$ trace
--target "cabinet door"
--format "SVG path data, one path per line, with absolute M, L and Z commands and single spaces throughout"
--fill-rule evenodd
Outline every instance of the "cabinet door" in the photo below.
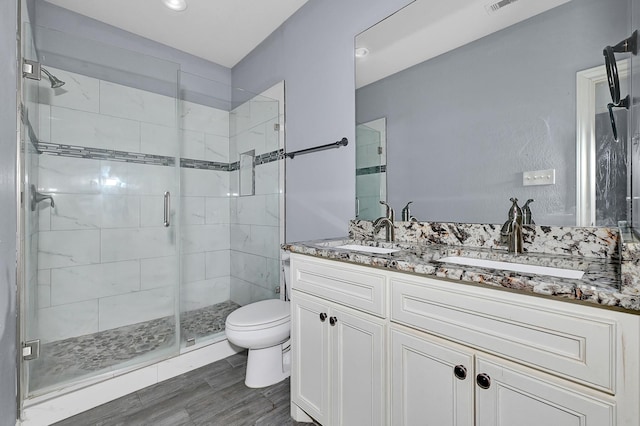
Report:
M 557 426 L 583 426 L 587 425 L 610 426 L 615 424 L 614 404 L 603 395 L 599 398 L 582 392 L 578 386 L 568 383 L 563 384 L 557 379 L 515 364 L 485 355 L 477 355 L 476 360 L 476 373 L 486 375 L 479 379 L 476 375 L 476 394 L 477 426 L 511 425 L 528 426 L 550 425 Z M 480 387 L 481 383 L 489 388 Z
M 385 322 L 370 315 L 347 309 L 337 307 L 331 310 L 329 336 L 331 340 L 331 373 L 332 425 L 360 426 L 386 425 L 385 358 Z
M 417 425 L 440 426 L 474 426 L 473 394 L 474 390 L 473 355 L 470 350 L 422 333 L 417 334 L 394 325 L 391 330 L 391 382 L 391 401 L 392 419 L 391 424 L 413 426 Z
M 297 292 L 293 292 L 292 303 L 292 324 L 291 337 L 292 359 L 291 382 L 291 397 L 292 401 L 317 421 L 322 424 L 329 424 L 329 380 L 328 351 L 329 311 L 327 305 L 312 297 L 306 297 Z M 321 321 L 321 313 L 325 319 Z

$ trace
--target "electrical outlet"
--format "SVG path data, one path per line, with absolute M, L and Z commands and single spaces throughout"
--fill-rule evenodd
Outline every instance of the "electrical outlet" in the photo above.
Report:
M 555 169 L 549 169 L 545 170 L 530 171 L 523 172 L 523 186 L 544 185 L 551 185 L 555 184 Z

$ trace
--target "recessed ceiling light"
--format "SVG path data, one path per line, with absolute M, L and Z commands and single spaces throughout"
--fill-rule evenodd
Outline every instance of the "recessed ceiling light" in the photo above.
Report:
M 187 5 L 186 0 L 163 0 L 163 3 L 169 8 L 175 11 L 184 11 L 187 7 Z
M 369 54 L 369 50 L 365 47 L 355 48 L 355 55 L 357 58 L 361 58 L 366 56 Z

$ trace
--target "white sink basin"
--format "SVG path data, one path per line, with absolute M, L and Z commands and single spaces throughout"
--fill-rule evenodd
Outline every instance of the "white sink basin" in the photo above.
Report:
M 335 248 L 349 250 L 359 251 L 380 254 L 386 254 L 396 252 L 400 250 L 396 249 L 391 249 L 379 247 L 366 246 L 360 245 L 355 245 L 344 245 L 335 247 Z
M 559 277 L 562 278 L 581 279 L 585 273 L 583 271 L 568 269 L 541 266 L 508 262 L 497 261 L 481 259 L 453 256 L 439 259 L 438 261 L 463 265 L 511 271 Z

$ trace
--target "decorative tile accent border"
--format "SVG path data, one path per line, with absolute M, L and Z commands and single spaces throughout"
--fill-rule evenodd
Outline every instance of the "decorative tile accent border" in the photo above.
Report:
M 46 154 L 67 157 L 125 162 L 164 166 L 175 166 L 175 158 L 171 157 L 151 154 L 136 153 L 105 149 L 43 142 L 38 143 L 39 150 Z
M 180 158 L 180 167 L 185 168 L 199 169 L 221 171 L 230 171 L 230 163 L 215 162 L 203 160 L 190 159 L 184 158 Z
M 563 227 L 541 226 L 536 225 L 532 227 L 523 227 L 524 247 L 527 253 L 570 255 L 591 258 L 611 259 L 619 262 L 619 249 L 620 237 L 617 228 L 593 227 Z M 506 241 L 500 236 L 501 226 L 496 224 L 436 223 L 438 222 L 396 222 L 395 229 L 395 236 L 396 242 L 405 242 L 474 247 L 489 249 L 506 249 Z M 349 222 L 349 234 L 351 238 L 359 240 L 371 240 L 373 236 L 373 226 L 371 221 L 353 220 Z M 381 230 L 375 239 L 383 239 L 385 231 Z
M 255 156 L 253 163 L 254 167 L 262 164 L 266 164 L 275 161 L 281 160 L 285 158 L 285 154 L 283 149 L 275 150 L 268 153 L 260 154 Z M 239 170 L 239 161 L 237 161 L 229 164 L 229 171 Z
M 285 155 L 283 148 L 278 150 L 276 150 L 266 153 L 255 156 L 254 165 L 264 164 L 279 160 L 284 159 Z
M 143 164 L 162 166 L 175 166 L 175 157 L 113 150 L 53 143 L 47 142 L 38 142 L 37 147 L 41 153 L 65 157 L 115 161 Z M 184 158 L 180 158 L 180 167 L 185 168 L 200 169 L 220 171 L 233 171 L 239 169 L 239 162 L 227 163 Z M 256 156 L 254 162 L 255 166 L 268 163 L 275 161 L 284 159 L 284 149 L 276 150 Z
M 356 169 L 356 176 L 373 174 L 380 173 L 385 173 L 386 171 L 386 165 L 382 165 L 378 166 L 374 166 L 363 168 Z

